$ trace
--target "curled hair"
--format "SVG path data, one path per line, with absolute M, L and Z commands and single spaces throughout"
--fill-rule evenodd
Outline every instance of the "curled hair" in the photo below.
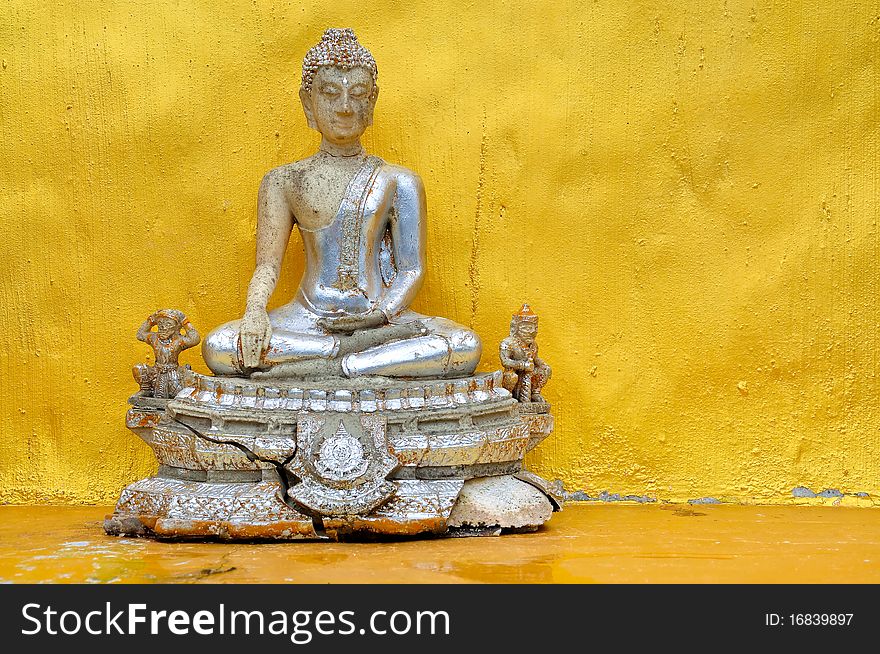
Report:
M 311 48 L 307 53 L 303 61 L 302 70 L 302 88 L 310 92 L 313 79 L 318 69 L 323 66 L 332 66 L 347 70 L 357 67 L 364 67 L 371 73 L 374 86 L 376 86 L 378 74 L 375 60 L 370 52 L 360 44 L 353 30 L 349 28 L 329 28 L 323 34 L 320 42 Z

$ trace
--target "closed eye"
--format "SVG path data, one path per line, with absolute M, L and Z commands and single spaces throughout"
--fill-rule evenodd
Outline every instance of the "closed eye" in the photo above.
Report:
M 353 97 L 362 98 L 366 97 L 368 94 L 368 89 L 366 85 L 358 84 L 352 87 L 351 94 Z

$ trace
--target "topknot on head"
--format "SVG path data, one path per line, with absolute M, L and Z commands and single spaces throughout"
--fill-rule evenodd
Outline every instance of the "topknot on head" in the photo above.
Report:
M 347 70 L 357 67 L 365 67 L 371 74 L 375 87 L 378 76 L 376 62 L 371 53 L 359 43 L 352 28 L 329 28 L 323 34 L 320 42 L 311 48 L 307 53 L 303 61 L 302 74 L 302 88 L 310 92 L 314 75 L 321 66 L 332 66 Z
M 521 309 L 516 313 L 512 315 L 512 320 L 518 323 L 522 322 L 537 323 L 538 321 L 538 317 L 527 303 L 523 303 Z
M 537 327 L 538 321 L 538 317 L 527 303 L 524 303 L 519 311 L 513 314 L 511 319 L 510 328 L 511 335 L 514 335 L 518 329 L 520 325 L 527 324 L 531 324 Z

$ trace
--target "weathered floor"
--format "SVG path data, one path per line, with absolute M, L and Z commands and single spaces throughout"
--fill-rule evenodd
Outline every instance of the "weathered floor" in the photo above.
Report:
M 144 583 L 243 582 L 399 582 L 403 583 L 518 582 L 636 583 L 641 582 L 880 582 L 880 510 L 839 507 L 792 507 L 571 504 L 540 533 L 509 536 L 381 543 L 185 544 L 105 537 L 100 524 L 109 507 L 0 507 L 0 582 L 140 582 Z

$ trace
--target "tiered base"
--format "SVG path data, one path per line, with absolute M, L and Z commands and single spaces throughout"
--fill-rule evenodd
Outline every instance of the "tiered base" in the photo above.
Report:
M 553 424 L 548 405 L 521 405 L 500 386 L 500 372 L 462 379 L 404 382 L 381 379 L 341 380 L 346 388 L 202 376 L 189 372 L 184 389 L 165 406 L 151 398 L 133 397 L 126 424 L 153 448 L 159 462 L 159 475 L 132 484 L 122 492 L 114 514 L 105 521 L 105 531 L 118 535 L 142 535 L 163 538 L 212 538 L 224 540 L 330 538 L 359 534 L 412 535 L 446 534 L 450 529 L 535 528 L 561 507 L 561 496 L 542 479 L 522 470 L 522 456 L 550 433 Z

